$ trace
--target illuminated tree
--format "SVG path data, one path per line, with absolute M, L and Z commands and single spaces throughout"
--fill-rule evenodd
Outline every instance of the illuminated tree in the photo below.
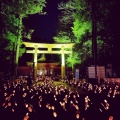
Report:
M 58 9 L 60 10 L 59 23 L 59 27 L 57 31 L 57 35 L 54 38 L 56 42 L 65 43 L 70 42 L 74 42 L 75 44 L 73 50 L 73 56 L 71 60 L 71 56 L 67 56 L 66 62 L 69 66 L 69 63 L 73 63 L 70 61 L 74 61 L 74 65 L 80 63 L 78 64 L 83 64 L 87 59 L 91 59 L 92 57 L 92 15 L 92 1 L 90 0 L 69 0 L 68 2 L 59 4 L 59 5 Z M 98 1 L 100 2 L 96 2 L 96 8 L 97 8 L 95 12 L 96 16 L 96 26 L 97 30 L 96 31 L 97 49 L 97 53 L 99 61 L 102 60 L 102 56 L 99 55 L 102 54 L 103 50 L 105 53 L 107 48 L 108 49 L 109 46 L 107 42 L 106 44 L 106 40 L 108 43 L 112 36 L 112 34 L 110 34 L 109 24 L 108 19 L 111 17 L 109 16 L 112 5 L 112 3 L 108 4 L 106 3 L 108 2 L 102 2 Z M 91 64 L 93 64 L 92 60 L 88 62 Z M 76 59 L 76 57 L 78 57 L 77 61 L 72 59 Z M 101 20 L 105 19 L 104 20 L 104 21 Z M 108 34 L 107 35 L 107 36 L 104 35 Z
M 16 57 L 15 60 L 16 68 L 17 70 L 18 62 L 19 58 L 25 50 L 23 49 L 19 49 L 23 47 L 22 46 L 23 37 L 28 37 L 26 38 L 31 39 L 31 35 L 33 31 L 34 30 L 30 30 L 27 35 L 24 30 L 23 21 L 24 18 L 28 17 L 28 15 L 39 14 L 46 14 L 42 12 L 43 8 L 44 6 L 45 8 L 45 2 L 46 4 L 45 0 L 25 0 L 27 1 L 21 0 L 10 0 L 12 1 L 4 0 L 6 1 L 2 1 L 2 12 L 1 12 L 4 17 L 3 18 L 5 22 L 3 23 L 5 24 L 4 33 L 3 37 L 9 41 L 9 46 L 8 46 L 5 48 L 10 50 L 13 49 L 12 44 L 12 43 L 16 43 L 14 44 L 15 46 Z
M 59 19 L 59 26 L 60 26 L 57 32 L 57 36 L 55 37 L 54 38 L 56 42 L 61 42 L 65 43 L 70 42 L 74 42 L 75 44 L 74 49 L 73 47 L 73 52 L 72 57 L 69 55 L 66 60 L 67 65 L 70 65 L 70 62 L 73 68 L 75 64 L 81 64 L 83 57 L 81 60 L 82 55 L 81 54 L 82 50 L 81 52 L 82 47 L 83 49 L 85 49 L 85 45 L 84 47 L 81 45 L 85 42 L 85 38 L 84 41 L 82 41 L 83 37 L 87 35 L 88 36 L 90 36 L 91 30 L 92 32 L 91 25 L 91 21 L 89 17 L 86 17 L 87 15 L 91 16 L 87 13 L 90 13 L 89 8 L 90 7 L 86 4 L 86 0 L 85 2 L 81 0 L 82 1 L 76 0 L 73 1 L 71 0 L 69 2 L 65 3 L 61 2 L 63 3 L 59 4 L 59 10 L 61 10 L 61 13 Z M 84 12 L 86 11 L 86 8 L 88 12 Z
M 55 42 L 58 43 L 72 43 L 70 42 L 74 43 L 74 33 L 73 35 L 71 27 L 73 26 L 73 19 L 72 14 L 73 14 L 75 9 L 74 8 L 74 2 L 72 1 L 70 1 L 66 3 L 62 2 L 58 4 L 58 8 L 60 12 L 59 19 L 58 28 L 56 32 L 57 33 L 55 37 L 54 38 Z M 66 62 L 67 66 L 72 67 L 72 70 L 75 64 L 75 60 L 71 59 L 71 55 L 66 55 Z M 72 56 L 74 55 L 73 53 Z
M 74 42 L 74 36 L 72 32 L 71 28 L 73 25 L 73 19 L 72 14 L 73 14 L 75 9 L 74 6 L 74 2 L 72 1 L 70 1 L 66 3 L 62 2 L 58 4 L 58 9 L 60 12 L 59 17 L 58 15 L 59 19 L 58 28 L 56 32 L 57 33 L 55 37 L 54 38 L 55 42 L 60 43 L 69 43 Z
M 10 59 L 11 53 L 10 51 L 6 51 L 5 49 L 8 44 L 8 40 L 7 42 L 3 37 L 3 33 L 4 23 L 2 19 L 2 14 L 0 14 L 0 57 L 1 55 L 0 59 L 1 63 L 0 61 L 0 67 L 1 65 L 0 70 L 2 72 L 11 70 L 9 68 L 11 67 L 7 67 L 10 65 L 9 57 Z
M 73 15 L 74 22 L 73 23 L 72 31 L 76 39 L 75 38 L 75 43 L 76 43 L 74 47 L 75 48 L 74 50 L 78 55 L 78 56 L 81 61 L 81 63 L 80 64 L 84 62 L 84 60 L 88 59 L 87 58 L 92 56 L 92 42 L 91 38 L 92 32 L 92 27 L 91 12 L 91 2 L 89 2 L 86 0 L 82 1 L 84 0 L 75 0 L 75 6 L 76 10 Z

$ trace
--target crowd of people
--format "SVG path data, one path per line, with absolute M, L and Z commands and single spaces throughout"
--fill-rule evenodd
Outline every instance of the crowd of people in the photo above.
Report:
M 120 110 L 120 103 L 119 105 L 120 97 L 120 84 L 113 81 L 112 82 L 106 81 L 102 82 L 102 84 L 92 84 L 84 80 L 84 81 L 81 85 L 81 81 L 75 82 L 77 81 L 74 81 L 69 84 L 75 86 L 84 91 L 85 91 L 86 94 L 85 99 L 85 117 L 89 120 L 93 119 L 94 120 L 120 120 L 120 114 L 119 116 Z
M 62 84 L 58 86 L 54 84 L 53 80 L 49 78 L 49 82 L 45 80 L 39 84 L 36 82 L 33 84 L 28 84 L 28 80 L 23 80 L 22 79 L 12 82 L 8 81 L 2 82 L 2 84 L 0 84 L 0 113 L 2 119 L 3 117 L 3 120 L 7 120 L 8 118 L 12 120 L 64 120 L 68 120 L 66 119 L 73 120 L 120 120 L 120 107 L 119 103 L 120 99 L 120 87 L 118 84 L 114 83 L 111 84 L 106 82 L 100 85 L 94 85 L 85 81 L 85 80 L 80 81 L 76 81 L 76 80 L 70 82 L 69 85 L 72 86 L 76 87 L 81 90 L 84 91 L 84 94 L 80 94 L 78 91 L 74 91 L 67 87 L 62 85 Z

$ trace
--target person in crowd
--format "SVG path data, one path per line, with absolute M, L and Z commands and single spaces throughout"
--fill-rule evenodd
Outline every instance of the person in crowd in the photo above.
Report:
M 27 84 L 30 88 L 32 84 L 32 80 L 30 75 L 28 75 L 27 79 L 26 77 L 27 81 Z

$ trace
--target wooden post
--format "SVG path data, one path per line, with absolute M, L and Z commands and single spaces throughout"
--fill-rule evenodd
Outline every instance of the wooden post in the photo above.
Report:
M 37 52 L 38 46 L 36 44 L 34 47 L 35 50 L 34 55 L 34 80 L 36 80 L 37 74 Z
M 61 78 L 64 79 L 65 75 L 65 59 L 64 50 L 64 46 L 61 46 L 61 52 L 62 50 L 61 56 L 62 54 L 61 59 L 62 59 L 61 62 L 62 60 L 61 67 Z

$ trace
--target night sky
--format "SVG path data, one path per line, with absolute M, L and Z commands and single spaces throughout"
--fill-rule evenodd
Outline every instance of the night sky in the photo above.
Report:
M 44 41 L 49 43 L 52 39 L 52 38 L 55 33 L 56 27 L 57 29 L 58 14 L 57 6 L 57 2 L 52 3 L 50 0 L 48 0 L 46 7 L 46 8 L 43 10 L 47 12 L 47 15 L 38 16 L 37 15 L 34 23 L 34 27 L 36 30 L 33 35 L 33 38 L 36 42 L 36 40 L 39 41 L 39 39 L 42 40 L 43 43 Z
M 37 42 L 49 43 L 53 42 L 53 39 L 52 39 L 55 34 L 57 28 L 58 18 L 58 11 L 57 7 L 58 3 L 61 3 L 59 2 L 63 0 L 54 0 L 54 2 L 52 2 L 49 0 L 47 0 L 47 2 L 46 7 L 42 10 L 48 13 L 45 15 L 38 15 L 38 14 L 30 16 L 28 20 L 28 18 L 24 20 L 24 22 L 26 26 L 26 27 L 33 28 L 35 30 L 32 36 L 32 41 Z

